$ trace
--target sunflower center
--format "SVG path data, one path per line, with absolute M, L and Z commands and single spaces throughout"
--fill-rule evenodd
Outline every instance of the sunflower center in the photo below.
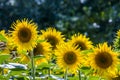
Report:
M 68 52 L 66 53 L 65 53 L 63 58 L 65 62 L 65 63 L 69 65 L 70 64 L 74 64 L 76 62 L 76 58 L 77 58 L 75 53 L 73 52 Z
M 111 55 L 110 54 L 105 52 L 106 53 L 100 53 L 95 56 L 95 61 L 97 65 L 101 68 L 105 69 L 112 65 L 113 60 Z
M 42 45 L 39 44 L 34 48 L 33 52 L 34 50 L 34 56 L 39 55 L 43 55 L 43 50 L 44 52 Z
M 31 38 L 31 34 L 32 36 L 31 31 L 31 30 L 27 28 L 23 27 L 25 28 L 21 28 L 18 33 L 18 37 L 21 42 L 24 43 L 29 42 Z
M 53 47 L 54 48 L 55 48 L 57 43 L 58 43 L 58 39 L 56 37 L 48 35 L 50 36 L 46 37 L 46 39 L 49 41 L 47 42 L 51 42 L 50 43 Z
M 80 48 L 82 50 L 86 50 L 87 49 L 84 43 L 82 42 L 77 42 L 76 41 L 75 46 L 79 46 L 77 47 Z

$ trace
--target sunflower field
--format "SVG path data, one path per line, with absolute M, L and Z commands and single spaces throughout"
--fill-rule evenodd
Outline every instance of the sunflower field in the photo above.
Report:
M 83 34 L 79 32 L 74 34 L 68 38 L 66 38 L 64 34 L 60 31 L 59 31 L 52 27 L 49 27 L 44 30 L 38 30 L 38 26 L 33 20 L 29 20 L 25 18 L 23 18 L 25 19 L 17 20 L 11 24 L 11 30 L 8 30 L 8 32 L 4 31 L 6 30 L 1 30 L 0 33 L 0 80 L 119 80 L 120 78 L 120 54 L 119 56 L 120 48 L 120 30 L 117 31 L 113 43 L 114 44 L 109 46 L 107 42 L 100 43 L 95 45 L 90 39 L 90 38 Z
M 0 80 L 120 80 L 120 8 L 120 0 L 80 0 L 0 0 Z

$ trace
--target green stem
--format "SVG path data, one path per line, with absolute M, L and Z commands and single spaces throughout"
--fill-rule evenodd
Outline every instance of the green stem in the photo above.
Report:
M 50 68 L 48 68 L 48 77 L 50 77 Z
M 4 75 L 4 68 L 2 68 L 2 75 Z
M 67 80 L 67 67 L 66 69 L 64 79 L 65 80 Z
M 99 80 L 102 80 L 101 76 L 100 78 L 99 76 Z
M 33 50 L 30 52 L 31 56 L 31 70 L 32 80 L 35 80 L 35 70 L 34 61 L 34 57 Z
M 79 80 L 81 80 L 81 74 L 80 70 L 78 70 L 79 74 Z
M 4 75 L 4 68 L 2 68 L 2 75 Z M 4 64 L 4 63 L 5 62 L 1 63 Z

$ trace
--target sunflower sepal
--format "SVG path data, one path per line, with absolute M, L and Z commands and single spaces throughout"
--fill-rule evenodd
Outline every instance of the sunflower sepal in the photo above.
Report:
M 36 42 L 38 36 L 38 32 L 37 29 L 38 25 L 31 20 L 29 20 L 25 18 L 21 20 L 17 20 L 16 22 L 13 22 L 12 26 L 11 24 L 11 29 L 12 27 L 13 31 L 11 31 L 11 33 L 14 44 L 16 44 L 16 45 L 18 48 L 18 50 L 26 50 L 30 51 L 35 47 L 37 43 Z

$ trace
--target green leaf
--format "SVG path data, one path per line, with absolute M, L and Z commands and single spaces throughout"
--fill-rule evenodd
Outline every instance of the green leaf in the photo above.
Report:
M 0 76 L 0 80 L 7 80 L 5 76 L 1 75 Z
M 63 75 L 64 73 L 63 69 L 62 71 L 61 68 L 57 67 L 55 68 L 54 68 L 52 72 L 56 75 Z
M 99 80 L 101 78 L 97 76 L 89 76 L 89 79 L 87 80 Z
M 20 72 L 24 72 L 26 70 L 24 69 L 19 68 L 15 68 L 13 69 L 9 69 L 12 71 L 16 71 L 20 73 Z
M 45 56 L 41 55 L 37 55 L 33 57 L 37 59 L 40 58 L 45 58 Z
M 7 40 L 1 33 L 0 35 L 0 40 L 6 42 L 7 42 Z
M 14 75 L 20 75 L 18 76 L 23 75 L 23 73 L 27 74 L 28 72 L 28 70 L 16 69 L 11 69 L 11 71 L 9 75 L 9 76 Z
M 86 54 L 91 53 L 94 51 L 91 49 L 89 50 L 85 50 L 81 51 L 82 54 Z
M 37 68 L 38 69 L 48 69 L 52 67 L 53 66 L 55 66 L 55 64 L 51 63 L 47 64 L 49 63 L 42 62 Z
M 86 75 L 88 75 L 94 72 L 93 71 L 90 67 L 83 67 L 79 70 Z
M 46 40 L 37 40 L 37 43 L 44 42 Z
M 19 57 L 17 57 L 11 61 L 14 63 L 15 63 L 19 62 L 21 58 Z
M 8 54 L 0 54 L 0 63 L 1 65 L 4 61 L 9 59 L 10 57 L 10 55 Z
M 69 80 L 78 80 L 78 76 L 73 76 L 75 77 L 69 77 L 68 76 Z

